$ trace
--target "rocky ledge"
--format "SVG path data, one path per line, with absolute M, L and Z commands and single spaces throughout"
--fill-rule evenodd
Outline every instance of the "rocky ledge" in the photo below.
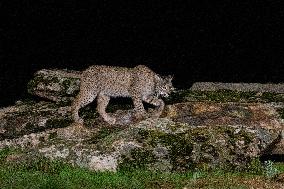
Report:
M 138 122 L 125 125 L 109 125 L 96 115 L 92 117 L 87 115 L 82 115 L 86 120 L 84 129 L 79 129 L 72 124 L 69 107 L 61 107 L 49 102 L 39 102 L 32 104 L 23 103 L 12 107 L 2 109 L 0 113 L 0 128 L 1 134 L 0 149 L 8 148 L 19 149 L 19 153 L 12 156 L 17 158 L 6 157 L 9 159 L 28 159 L 42 156 L 66 162 L 93 170 L 102 170 L 115 171 L 122 168 L 144 168 L 163 171 L 184 171 L 195 168 L 211 168 L 218 167 L 243 169 L 256 158 L 273 152 L 282 139 L 283 121 L 273 104 L 247 103 L 186 102 L 173 104 L 167 106 L 161 119 L 148 119 Z M 126 114 L 131 110 L 120 111 Z M 118 116 L 115 112 L 113 116 Z
M 228 169 L 243 169 L 247 167 L 256 159 L 264 155 L 283 154 L 284 104 L 284 97 L 282 93 L 271 93 L 255 91 L 244 92 L 227 90 L 219 91 L 194 91 L 188 90 L 178 91 L 165 100 L 167 105 L 161 117 L 157 119 L 150 118 L 140 121 L 134 121 L 130 103 L 116 104 L 111 101 L 109 111 L 123 124 L 109 125 L 96 113 L 94 104 L 80 110 L 80 114 L 85 120 L 83 128 L 77 127 L 72 122 L 70 115 L 70 103 L 78 91 L 80 72 L 59 70 L 40 70 L 28 84 L 28 89 L 31 94 L 43 97 L 38 101 L 18 101 L 16 105 L 0 109 L 0 149 L 14 149 L 12 154 L 5 159 L 11 162 L 30 161 L 36 158 L 44 157 L 69 163 L 92 170 L 109 171 L 115 171 L 122 169 L 142 168 L 163 171 L 185 171 L 196 168 L 209 169 L 217 167 Z

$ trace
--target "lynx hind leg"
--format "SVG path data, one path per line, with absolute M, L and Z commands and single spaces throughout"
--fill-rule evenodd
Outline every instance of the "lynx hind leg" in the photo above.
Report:
M 107 123 L 111 124 L 111 125 L 116 123 L 116 119 L 110 116 L 106 113 L 106 108 L 109 102 L 110 98 L 110 97 L 107 96 L 102 94 L 100 94 L 98 95 L 97 104 L 97 110 L 99 113 Z
M 141 98 L 135 97 L 136 96 L 132 97 L 133 102 L 134 106 L 135 115 L 136 119 L 141 120 L 139 119 L 143 119 L 146 115 L 147 114 L 144 108 Z
M 93 94 L 90 92 L 84 91 L 80 91 L 78 95 L 74 101 L 72 105 L 72 116 L 75 123 L 83 124 L 83 119 L 79 117 L 79 112 L 80 108 L 81 108 L 87 105 L 93 101 L 95 99 L 96 95 L 97 94 Z
M 154 96 L 149 96 L 145 98 L 143 98 L 144 101 L 157 107 L 156 110 L 156 112 L 152 115 L 155 119 L 156 118 L 160 117 L 164 109 L 165 105 L 164 101 L 163 100 L 158 98 Z

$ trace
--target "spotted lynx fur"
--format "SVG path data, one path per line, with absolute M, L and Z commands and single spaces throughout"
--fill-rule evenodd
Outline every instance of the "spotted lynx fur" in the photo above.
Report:
M 106 113 L 106 108 L 111 97 L 131 97 L 133 101 L 136 118 L 142 118 L 146 113 L 142 103 L 144 101 L 157 106 L 157 110 L 154 116 L 159 118 L 164 108 L 164 104 L 163 100 L 158 98 L 160 96 L 167 97 L 174 89 L 171 81 L 173 77 L 169 76 L 163 78 L 144 65 L 139 65 L 133 68 L 115 67 L 100 65 L 94 65 L 83 71 L 81 77 L 80 91 L 72 105 L 72 114 L 73 118 L 76 123 L 83 123 L 83 120 L 79 116 L 79 109 L 90 103 L 97 97 L 97 110 L 104 120 L 110 124 L 115 124 L 117 120 Z

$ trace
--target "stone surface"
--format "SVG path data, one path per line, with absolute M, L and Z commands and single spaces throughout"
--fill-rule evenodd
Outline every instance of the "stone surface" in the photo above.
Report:
M 65 70 L 53 70 L 43 69 L 35 73 L 33 77 L 28 84 L 28 92 L 33 95 L 34 95 L 57 102 L 67 104 L 71 102 L 77 94 L 79 90 L 81 71 Z M 226 95 L 224 100 L 233 100 L 233 98 L 237 98 L 237 100 L 244 97 L 249 99 L 241 99 L 244 100 L 270 100 L 271 96 L 270 94 L 265 94 L 268 93 L 273 93 L 275 98 L 281 99 L 283 103 L 284 84 L 271 84 L 249 83 L 231 83 L 197 82 L 190 88 L 191 94 L 184 99 L 191 100 L 199 100 L 203 97 L 195 92 L 201 91 L 205 91 L 209 92 L 222 90 L 231 91 L 238 92 L 242 93 L 231 97 Z M 224 98 L 218 94 L 209 94 L 219 98 Z M 183 96 L 183 94 L 177 98 L 181 99 Z M 265 93 L 263 97 L 261 93 Z M 204 96 L 207 98 L 207 95 Z
M 284 93 L 284 85 L 283 83 L 275 84 L 271 83 L 267 84 L 255 83 L 230 83 L 212 82 L 195 82 L 190 89 L 194 91 L 196 90 L 199 91 L 208 91 L 225 90 L 242 91 L 246 91 L 265 92 L 280 93 Z
M 284 129 L 281 133 L 281 134 L 278 139 L 278 141 L 277 139 L 274 143 L 276 144 L 272 144 L 271 147 L 272 148 L 267 149 L 267 153 L 273 155 L 284 155 Z
M 32 160 L 43 156 L 52 159 L 59 160 L 92 170 L 106 171 L 114 171 L 121 169 L 143 168 L 162 171 L 185 171 L 198 168 L 208 169 L 216 167 L 239 169 L 246 168 L 251 161 L 263 155 L 284 155 L 284 120 L 284 107 L 283 84 L 261 84 L 195 83 L 190 90 L 180 90 L 171 95 L 166 101 L 167 105 L 160 119 L 151 118 L 152 109 L 148 109 L 149 114 L 147 119 L 141 120 L 136 120 L 131 105 L 125 103 L 117 105 L 110 103 L 108 110 L 112 116 L 117 118 L 117 124 L 112 126 L 106 123 L 98 114 L 95 107 L 91 105 L 80 109 L 80 115 L 84 120 L 84 127 L 73 124 L 70 115 L 70 104 L 79 90 L 81 72 L 64 70 L 41 70 L 35 73 L 34 77 L 28 84 L 28 93 L 50 100 L 37 102 L 33 101 L 26 102 L 18 101 L 16 105 L 0 109 L 0 149 L 8 148 L 19 149 L 19 153 L 12 154 L 7 157 L 7 161 L 16 162 L 25 159 Z
M 205 125 L 203 126 L 222 125 L 242 125 L 246 127 L 256 127 L 268 129 L 283 129 L 283 123 L 280 118 L 279 114 L 274 107 L 274 105 L 267 103 L 249 103 L 229 102 L 225 103 L 205 102 L 186 102 L 184 103 L 179 103 L 167 106 L 164 112 L 163 116 L 170 118 L 177 122 L 186 123 L 193 126 Z
M 0 110 L 0 149 L 9 148 L 20 148 L 27 158 L 43 156 L 53 159 L 58 159 L 81 167 L 85 167 L 92 170 L 111 171 L 141 167 L 152 170 L 169 171 L 184 171 L 196 168 L 211 168 L 218 167 L 243 169 L 254 159 L 266 153 L 271 153 L 275 147 L 279 144 L 284 124 L 273 104 L 249 103 L 186 102 L 167 105 L 161 119 L 148 119 L 134 122 L 132 118 L 133 110 L 120 110 L 112 115 L 120 116 L 124 125 L 115 125 L 111 126 L 106 123 L 91 109 L 82 110 L 81 115 L 85 120 L 85 128 L 74 127 L 70 118 L 70 106 L 60 106 L 50 102 L 26 103 L 21 102 L 14 106 L 6 108 Z M 18 158 L 9 158 L 10 162 Z
M 70 106 L 61 107 L 53 103 L 47 102 L 42 102 L 37 103 L 33 102 L 34 103 L 22 103 L 24 102 L 19 103 L 15 106 L 8 107 L 6 108 L 0 109 L 0 140 L 11 138 L 16 138 L 27 134 L 39 132 L 48 129 L 61 127 L 65 127 L 71 124 L 72 121 L 70 117 Z
M 73 100 L 74 96 L 78 93 L 79 89 L 80 81 L 80 76 L 81 72 L 77 71 L 69 70 L 50 70 L 44 69 L 39 71 L 34 74 L 34 78 L 28 83 L 28 91 L 30 94 L 38 96 L 53 101 L 64 103 L 69 103 Z

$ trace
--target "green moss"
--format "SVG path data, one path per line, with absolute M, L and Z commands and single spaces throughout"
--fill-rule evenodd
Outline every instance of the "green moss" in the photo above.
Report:
M 63 86 L 66 91 L 70 86 L 71 82 L 69 79 L 65 79 L 62 83 Z
M 57 132 L 53 132 L 49 134 L 48 139 L 51 140 L 57 138 Z
M 59 79 L 55 76 L 48 76 L 46 77 L 45 77 L 43 82 L 46 84 L 51 83 L 58 83 L 59 81 Z
M 185 134 L 173 134 L 156 131 L 149 131 L 141 130 L 137 132 L 139 136 L 138 139 L 142 141 L 143 140 L 149 145 L 153 147 L 157 146 L 158 144 L 169 147 L 169 155 L 171 163 L 173 166 L 173 170 L 183 171 L 191 168 L 194 167 L 192 160 L 190 158 L 186 158 L 192 153 L 193 146 L 193 142 L 190 137 L 185 136 Z
M 30 133 L 35 133 L 43 131 L 48 128 L 60 128 L 69 126 L 72 122 L 72 120 L 68 118 L 66 119 L 62 119 L 52 118 L 46 121 L 45 127 L 39 127 L 39 126 L 34 124 L 30 122 L 27 123 L 25 127 L 25 129 L 21 130 L 22 131 L 16 134 L 18 135 L 22 135 Z
M 284 94 L 280 94 L 272 93 L 264 92 L 261 97 L 265 102 L 284 102 Z
M 104 139 L 108 136 L 118 132 L 122 130 L 123 129 L 118 127 L 108 128 L 104 127 L 102 128 L 93 136 L 89 139 L 88 138 L 87 143 L 96 144 Z
M 186 91 L 184 90 L 178 90 L 178 91 L 171 93 L 169 97 L 167 98 L 165 98 L 166 105 L 167 104 L 172 104 L 186 101 L 184 99 L 186 95 Z
M 17 106 L 21 106 L 24 105 L 31 106 L 32 106 L 36 104 L 37 103 L 37 99 L 36 101 L 32 95 L 27 95 L 24 99 L 20 100 L 23 102 Z
M 61 119 L 53 118 L 55 119 L 51 119 L 47 120 L 46 125 L 47 128 L 60 128 L 69 126 L 73 121 L 71 118 Z
M 252 143 L 254 138 L 253 134 L 250 133 L 243 130 L 241 130 L 237 135 L 238 139 L 243 139 L 245 143 L 245 145 L 247 145 L 251 143 L 251 141 Z
M 56 105 L 60 107 L 69 106 L 72 104 L 73 100 L 72 98 L 64 98 L 60 100 L 61 101 L 56 102 Z
M 122 160 L 118 167 L 119 170 L 122 171 L 128 171 L 140 169 L 147 169 L 147 167 L 151 164 L 155 162 L 155 158 L 151 150 L 147 150 L 143 148 L 142 149 L 138 148 L 134 149 L 133 149 L 129 155 L 124 155 L 122 156 Z
M 37 75 L 37 76 L 33 78 L 33 79 L 28 82 L 27 86 L 28 92 L 32 94 L 36 88 L 39 83 L 44 81 L 44 79 L 43 75 Z
M 208 142 L 210 139 L 209 133 L 203 131 L 205 130 L 202 129 L 193 129 L 189 131 L 191 132 L 187 134 L 192 136 L 189 136 L 193 138 L 191 139 L 194 140 L 196 142 Z
M 236 128 L 225 126 L 217 126 L 211 129 L 197 128 L 189 129 L 183 133 L 167 133 L 160 131 L 156 130 L 152 131 L 141 129 L 138 130 L 136 138 L 139 143 L 143 143 L 145 148 L 149 149 L 153 149 L 157 146 L 165 146 L 169 151 L 169 157 L 174 171 L 182 171 L 191 170 L 197 168 L 208 168 L 213 166 L 215 161 L 217 167 L 224 169 L 231 169 L 238 168 L 234 164 L 236 160 L 231 159 L 236 156 L 235 151 L 236 148 L 240 147 L 236 145 L 240 145 L 239 141 L 243 141 L 245 146 L 240 146 L 245 148 L 253 142 L 254 135 L 243 130 L 236 132 Z M 216 140 L 219 140 L 220 136 L 225 140 L 224 145 L 229 144 L 225 149 L 223 145 L 216 144 Z M 249 158 L 243 162 L 248 162 L 251 160 Z M 241 153 L 239 158 L 241 158 Z
M 223 114 L 228 115 L 231 117 L 235 118 L 238 119 L 236 118 L 245 119 L 252 119 L 250 118 L 254 115 L 253 114 L 251 111 L 244 107 L 240 106 L 231 105 L 231 104 L 229 105 L 225 104 L 223 108 Z
M 278 110 L 277 111 L 279 114 L 282 120 L 283 118 L 284 120 L 284 108 Z
M 231 145 L 235 146 L 237 141 L 244 141 L 244 145 L 248 145 L 249 144 L 253 141 L 254 137 L 255 136 L 251 133 L 244 131 L 246 130 L 241 130 L 237 133 L 234 133 L 237 131 L 234 128 L 230 127 L 219 127 L 219 132 L 224 132 L 228 137 L 228 139 Z
M 47 77 L 41 74 L 38 75 L 36 75 L 30 82 L 29 80 L 28 87 L 28 91 L 31 92 L 29 91 L 33 92 L 34 88 L 35 90 L 36 88 L 39 83 L 43 83 L 43 84 L 47 85 L 51 83 L 57 83 L 59 82 L 58 78 L 51 76 L 49 76 Z
M 78 79 L 76 78 L 64 78 L 61 84 L 63 86 L 64 90 L 61 91 L 61 95 L 68 96 L 70 97 L 75 96 L 77 95 L 79 91 L 79 87 L 75 90 L 74 90 L 72 94 L 68 94 L 67 91 L 71 86 L 73 87 L 78 84 L 76 84 L 76 83 Z
M 253 158 L 248 164 L 246 171 L 255 175 L 259 175 L 263 174 L 264 170 L 262 163 L 259 159 L 260 158 Z
M 142 129 L 139 129 L 137 133 L 137 136 L 136 137 L 138 142 L 142 142 L 146 140 L 151 137 L 150 135 L 150 131 Z
M 33 123 L 29 122 L 28 122 L 25 127 L 25 130 L 28 132 L 34 132 L 38 129 Z
M 46 110 L 44 111 L 40 111 L 39 116 L 47 117 L 48 116 L 52 115 L 52 112 L 50 110 Z
M 261 94 L 254 92 L 234 91 L 228 90 L 206 91 L 198 91 L 184 90 L 180 90 L 176 92 L 171 94 L 169 98 L 165 99 L 167 104 L 171 104 L 176 103 L 188 101 L 204 101 L 223 102 L 284 102 L 284 95 L 275 93 L 265 92 Z
M 244 101 L 249 102 L 257 100 L 256 93 L 257 92 L 244 92 L 236 91 L 224 90 L 220 90 L 218 91 L 211 91 L 206 93 L 206 97 L 207 96 L 209 100 L 217 102 L 226 102 L 230 101 L 235 102 L 239 102 Z

